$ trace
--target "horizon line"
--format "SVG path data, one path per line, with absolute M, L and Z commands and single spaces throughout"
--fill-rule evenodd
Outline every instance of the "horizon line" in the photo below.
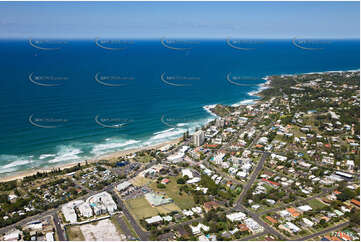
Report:
M 160 40 L 199 40 L 233 40 L 231 39 L 238 40 L 296 40 L 353 40 L 360 40 L 360 37 L 344 37 L 346 38 L 338 37 L 300 37 L 278 38 L 266 38 L 260 37 L 262 38 L 242 37 L 233 37 L 228 37 L 148 37 L 150 38 L 144 37 L 106 37 L 102 38 L 98 37 L 81 37 L 77 38 L 63 37 L 33 37 L 29 38 L 25 37 L 0 37 L 0 40 L 28 40 L 26 41 L 33 40 L 91 40 L 93 41 L 97 39 L 102 40 Z

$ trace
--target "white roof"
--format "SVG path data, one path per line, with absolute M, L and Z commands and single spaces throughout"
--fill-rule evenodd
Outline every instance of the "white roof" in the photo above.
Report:
M 172 221 L 172 217 L 168 215 L 166 216 L 165 217 L 164 215 L 163 220 L 170 222 L 168 221 Z
M 233 222 L 236 221 L 240 221 L 246 218 L 246 214 L 245 214 L 241 212 L 238 212 L 234 213 L 226 215 L 226 216 L 229 220 Z
M 196 178 L 193 178 L 189 180 L 188 179 L 186 183 L 189 184 L 200 182 L 201 179 L 198 177 L 194 177 Z
M 281 209 L 280 214 L 282 217 L 288 216 L 291 214 L 286 210 L 282 210 Z
M 182 169 L 182 176 L 186 176 L 186 174 L 189 178 L 193 178 L 193 174 L 190 169 Z
M 209 227 L 201 223 L 200 223 L 196 226 L 194 226 L 190 225 L 191 230 L 192 228 L 192 233 L 195 234 L 199 234 L 201 232 L 201 228 L 203 231 L 207 231 L 205 232 L 209 231 Z
M 301 229 L 294 224 L 290 222 L 286 222 L 286 226 L 294 232 L 297 232 L 301 230 Z
M 4 235 L 3 239 L 6 240 L 17 240 L 19 236 L 20 233 L 21 235 L 21 231 L 20 230 L 17 230 L 13 231 L 5 235 Z
M 127 188 L 132 185 L 130 182 L 126 181 L 122 183 L 121 183 L 118 185 L 117 185 L 116 189 L 119 191 L 121 191 Z
M 164 220 L 163 219 L 162 217 L 158 215 L 159 216 L 155 216 L 144 220 L 149 224 L 156 223 Z
M 306 218 L 302 218 L 303 222 L 307 225 L 312 226 L 315 224 L 313 222 Z
M 299 207 L 296 209 L 303 211 L 303 212 L 307 211 L 311 211 L 312 209 L 313 208 L 308 205 L 304 205 Z
M 47 232 L 49 233 L 46 233 L 46 241 L 52 242 L 53 240 L 54 242 L 54 238 L 53 234 L 55 233 L 51 232 Z

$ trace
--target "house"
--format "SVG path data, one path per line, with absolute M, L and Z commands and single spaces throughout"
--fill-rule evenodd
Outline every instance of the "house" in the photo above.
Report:
M 122 183 L 120 183 L 120 184 L 116 186 L 116 190 L 120 192 L 125 190 L 129 188 L 129 187 L 133 185 L 129 182 L 127 181 L 126 181 Z
M 268 180 L 269 179 L 262 178 L 262 181 L 266 182 L 272 185 L 273 186 L 279 186 L 280 184 L 276 182 Z
M 226 216 L 231 222 L 240 221 L 244 220 L 246 218 L 246 214 L 245 214 L 241 212 L 237 212 L 235 213 L 234 213 L 226 215 Z
M 279 213 L 282 218 L 286 218 L 292 215 L 286 210 L 281 210 Z
M 305 205 L 297 207 L 298 210 L 304 212 L 311 211 L 312 209 L 313 208 L 308 205 Z
M 279 223 L 278 222 L 278 221 L 270 216 L 266 216 L 266 219 L 272 223 L 273 224 Z
M 246 226 L 248 225 L 243 224 L 239 224 L 238 227 L 240 232 L 248 231 L 250 229 Z
M 357 206 L 360 207 L 360 201 L 353 199 L 352 198 L 351 203 L 352 203 Z
M 207 232 L 209 231 L 209 227 L 201 223 L 200 223 L 196 226 L 194 226 L 190 225 L 190 227 L 192 231 L 193 234 L 196 235 L 201 233 L 202 231 Z
M 292 208 L 287 208 L 287 210 L 291 215 L 291 216 L 295 218 L 301 215 L 296 209 L 291 207 Z
M 150 218 L 144 220 L 148 223 L 146 224 L 154 224 L 159 223 L 163 221 L 163 218 L 162 217 L 158 215 L 159 216 L 154 216 Z
M 161 184 L 164 184 L 165 185 L 169 183 L 171 181 L 169 179 L 165 178 L 163 180 L 162 178 Z
M 201 178 L 199 177 L 195 177 L 191 179 L 186 181 L 187 184 L 192 184 L 200 182 Z
M 186 216 L 190 216 L 190 217 L 194 215 L 194 212 L 190 210 L 183 210 L 182 213 Z
M 203 207 L 206 212 L 208 212 L 213 209 L 216 209 L 221 206 L 216 202 L 214 201 L 209 201 L 211 202 L 207 202 L 203 204 Z
M 289 229 L 294 233 L 297 233 L 298 232 L 302 230 L 294 224 L 290 222 L 286 222 L 285 227 Z
M 191 170 L 189 169 L 182 169 L 182 176 L 188 176 L 188 178 L 191 178 L 189 179 L 193 178 L 193 174 Z
M 194 207 L 191 209 L 194 213 L 201 214 L 202 214 L 202 210 L 201 207 Z
M 249 229 L 252 233 L 259 233 L 263 231 L 263 227 L 258 224 L 255 220 L 251 218 L 248 218 L 244 220 L 244 222 Z
M 46 232 L 45 238 L 46 236 L 46 240 L 47 242 L 51 242 L 55 241 L 54 238 L 54 232 L 48 232 L 47 234 Z
M 313 222 L 306 218 L 302 218 L 304 224 L 309 227 L 311 227 L 315 224 Z

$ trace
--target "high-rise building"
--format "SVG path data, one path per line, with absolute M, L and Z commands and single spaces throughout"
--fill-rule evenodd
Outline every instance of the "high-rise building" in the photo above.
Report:
M 193 142 L 195 146 L 200 146 L 204 143 L 205 137 L 204 132 L 202 130 L 198 130 L 200 131 L 195 132 L 193 136 Z
M 225 127 L 224 126 L 225 120 L 223 119 L 216 119 L 216 127 L 221 128 Z

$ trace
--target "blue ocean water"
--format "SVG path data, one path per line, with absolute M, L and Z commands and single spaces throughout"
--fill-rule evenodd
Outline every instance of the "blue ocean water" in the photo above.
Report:
M 301 48 L 294 45 L 291 40 L 267 40 L 228 42 L 224 40 L 187 40 L 162 42 L 158 40 L 110 40 L 106 41 L 82 40 L 71 41 L 67 40 L 40 40 L 29 42 L 29 40 L 0 40 L 0 64 L 1 68 L 0 85 L 0 175 L 25 169 L 55 165 L 82 160 L 119 150 L 154 144 L 181 136 L 187 129 L 191 131 L 197 126 L 203 124 L 212 117 L 203 107 L 207 105 L 218 104 L 232 104 L 257 99 L 252 93 L 258 91 L 266 75 L 316 72 L 338 70 L 354 70 L 360 68 L 360 40 L 330 40 L 308 48 Z M 229 79 L 242 84 L 238 85 L 232 84 Z

